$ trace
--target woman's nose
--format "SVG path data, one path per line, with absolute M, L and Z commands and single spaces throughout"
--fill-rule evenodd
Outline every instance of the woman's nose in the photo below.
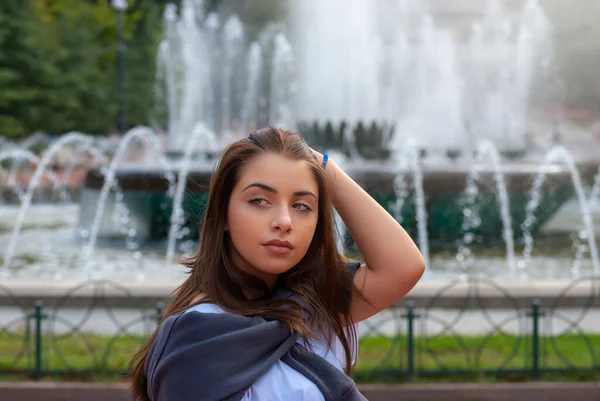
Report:
M 292 221 L 289 209 L 286 207 L 282 207 L 277 209 L 276 213 L 272 221 L 272 229 L 286 232 L 291 230 L 293 228 Z

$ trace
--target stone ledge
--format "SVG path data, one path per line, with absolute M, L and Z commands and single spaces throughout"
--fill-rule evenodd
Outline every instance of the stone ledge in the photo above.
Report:
M 600 280 L 583 280 L 581 281 L 558 281 L 536 282 L 482 281 L 472 282 L 422 281 L 405 297 L 395 306 L 404 307 L 407 301 L 414 301 L 417 308 L 438 308 L 447 309 L 466 308 L 475 306 L 490 309 L 499 309 L 530 308 L 533 299 L 539 299 L 543 308 L 553 307 L 562 308 L 600 308 Z M 180 283 L 102 282 L 59 282 L 55 283 L 16 281 L 0 281 L 0 306 L 32 308 L 36 300 L 41 300 L 45 307 L 89 307 L 99 299 L 103 299 L 103 305 L 115 308 L 128 308 L 153 307 L 157 302 L 166 301 Z
M 583 383 L 542 383 L 473 383 L 378 385 L 358 385 L 359 389 L 369 401 L 513 401 L 529 401 L 533 399 L 548 401 L 600 401 L 600 383 L 587 382 Z M 69 400 L 88 401 L 131 401 L 127 383 L 91 383 L 35 382 L 0 382 L 1 401 L 20 401 L 24 400 L 33 401 L 65 401 Z

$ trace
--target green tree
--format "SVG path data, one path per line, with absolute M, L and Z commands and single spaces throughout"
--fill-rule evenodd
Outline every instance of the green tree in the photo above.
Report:
M 97 133 L 106 129 L 106 116 L 112 113 L 109 93 L 105 88 L 109 74 L 104 73 L 108 59 L 107 50 L 102 42 L 97 40 L 103 26 L 97 24 L 97 9 L 100 5 L 74 0 L 48 1 L 38 0 L 9 1 L 1 3 L 0 14 L 3 22 L 0 37 L 0 72 L 3 90 L 0 94 L 0 135 L 11 137 L 27 136 L 38 129 L 53 134 L 74 130 Z
M 116 128 L 117 97 L 116 74 L 116 13 L 110 6 L 110 0 L 0 0 L 0 112 L 0 136 L 15 138 L 26 137 L 39 130 L 52 134 L 60 134 L 70 131 L 80 131 L 90 134 L 107 134 Z M 125 15 L 124 35 L 126 46 L 126 107 L 129 126 L 147 124 L 154 105 L 155 57 L 162 31 L 162 16 L 165 5 L 172 2 L 179 6 L 182 0 L 129 0 L 129 7 Z M 240 15 L 251 37 L 256 36 L 268 21 L 281 14 L 281 0 L 241 0 L 237 2 L 217 0 L 205 0 L 206 11 L 219 11 L 224 17 L 233 12 Z
M 77 130 L 92 134 L 104 133 L 108 130 L 110 121 L 114 121 L 115 107 L 114 95 L 110 89 L 114 74 L 111 67 L 114 59 L 110 25 L 114 18 L 114 13 L 106 3 L 93 3 L 76 0 L 58 0 L 52 2 L 38 1 L 38 8 L 43 12 L 52 28 L 55 42 L 53 47 L 58 48 L 53 60 L 54 67 L 60 71 L 60 77 L 54 81 L 54 85 L 47 93 L 55 98 L 49 105 L 39 128 L 55 133 Z M 59 120 L 51 121 L 51 114 L 59 116 Z M 45 8 L 43 4 L 51 4 Z
M 0 88 L 0 135 L 13 138 L 25 135 L 34 129 L 32 121 L 41 115 L 41 107 L 46 100 L 44 90 L 53 84 L 52 80 L 58 76 L 58 72 L 54 69 L 51 60 L 53 51 L 50 31 L 39 14 L 31 15 L 31 2 L 27 0 L 21 1 L 10 0 L 0 3 Z
M 163 5 L 164 1 L 150 0 L 140 0 L 131 10 L 128 18 L 133 22 L 131 34 L 127 37 L 126 52 L 126 97 L 127 117 L 129 126 L 140 125 L 147 125 L 154 105 L 154 86 L 156 70 L 155 62 L 158 45 L 161 38 Z M 135 12 L 135 17 L 131 16 Z

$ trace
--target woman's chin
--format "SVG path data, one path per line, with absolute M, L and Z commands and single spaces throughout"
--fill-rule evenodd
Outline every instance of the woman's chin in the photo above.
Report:
M 278 276 L 292 269 L 296 264 L 285 263 L 281 263 L 281 260 L 279 263 L 263 264 L 259 266 L 255 266 L 255 269 L 259 271 L 261 275 L 273 277 Z

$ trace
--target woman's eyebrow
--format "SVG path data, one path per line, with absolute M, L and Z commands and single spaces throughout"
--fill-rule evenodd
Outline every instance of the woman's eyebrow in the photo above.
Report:
M 243 192 L 248 189 L 252 187 L 257 187 L 269 192 L 277 194 L 278 192 L 276 189 L 265 184 L 260 183 L 256 182 L 258 183 L 252 183 L 245 187 L 242 191 Z M 317 199 L 317 197 L 313 192 L 305 190 L 301 190 L 303 191 L 298 191 L 294 192 L 294 196 L 311 196 Z

